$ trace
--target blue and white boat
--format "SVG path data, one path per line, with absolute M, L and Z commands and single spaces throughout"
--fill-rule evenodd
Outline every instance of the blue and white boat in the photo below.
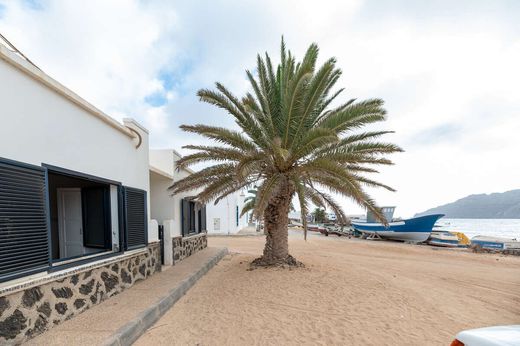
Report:
M 479 247 L 488 249 L 501 250 L 520 250 L 520 242 L 516 239 L 503 238 L 499 237 L 487 236 L 476 236 L 471 239 L 471 247 Z
M 389 221 L 387 226 L 379 222 L 361 222 L 357 220 L 352 220 L 351 223 L 354 229 L 372 237 L 378 237 L 395 240 L 418 242 L 424 242 L 429 238 L 436 221 L 445 215 L 442 214 L 435 214 L 396 221 Z M 366 221 L 370 221 L 369 216 Z
M 428 244 L 433 246 L 448 247 L 459 247 L 459 239 L 457 235 L 452 233 L 448 231 L 443 231 L 433 230 L 427 242 Z

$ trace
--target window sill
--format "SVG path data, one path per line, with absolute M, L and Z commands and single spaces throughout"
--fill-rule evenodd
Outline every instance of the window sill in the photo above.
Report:
M 55 260 L 51 263 L 51 267 L 57 267 L 68 264 L 85 260 L 94 259 L 92 258 L 104 256 L 111 254 L 115 254 L 118 253 L 111 250 L 106 250 L 108 251 L 104 251 L 95 253 L 88 255 L 75 257 L 67 259 L 59 259 Z

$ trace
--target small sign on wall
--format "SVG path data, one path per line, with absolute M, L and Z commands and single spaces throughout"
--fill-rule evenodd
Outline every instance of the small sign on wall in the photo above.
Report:
M 220 230 L 220 218 L 214 218 L 213 221 L 213 225 L 214 223 L 213 229 L 216 231 Z

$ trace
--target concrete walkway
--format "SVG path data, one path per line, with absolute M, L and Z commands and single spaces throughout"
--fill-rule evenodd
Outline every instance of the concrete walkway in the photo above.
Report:
M 164 267 L 162 272 L 158 273 L 94 307 L 38 336 L 26 344 L 30 345 L 129 345 L 135 340 L 154 323 L 203 275 L 227 253 L 227 249 L 209 247 L 189 257 L 172 267 Z

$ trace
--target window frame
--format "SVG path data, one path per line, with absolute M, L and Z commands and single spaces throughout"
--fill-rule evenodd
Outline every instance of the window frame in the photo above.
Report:
M 120 182 L 44 163 L 42 162 L 40 166 L 6 158 L 0 156 L 0 163 L 20 168 L 40 171 L 43 175 L 43 197 L 44 215 L 46 232 L 47 252 L 48 254 L 46 264 L 37 267 L 6 274 L 0 276 L 0 283 L 7 282 L 40 273 L 50 273 L 120 255 L 127 251 L 144 248 L 148 245 L 148 191 L 127 186 L 125 186 Z M 81 179 L 105 185 L 107 186 L 108 201 L 105 206 L 110 220 L 108 227 L 112 244 L 112 212 L 110 200 L 111 198 L 110 185 L 116 186 L 117 190 L 117 204 L 119 243 L 119 247 L 116 252 L 113 249 L 90 254 L 75 256 L 69 258 L 55 259 L 52 258 L 52 245 L 50 200 L 49 181 L 49 174 L 52 173 L 62 175 L 77 179 Z M 144 232 L 145 244 L 127 248 L 127 239 L 128 231 L 126 227 L 126 204 L 124 200 L 124 188 L 126 187 L 144 192 Z
M 122 222 L 120 218 L 118 218 L 119 227 L 119 251 L 108 250 L 97 253 L 74 256 L 66 258 L 52 259 L 52 238 L 50 224 L 50 195 L 48 178 L 48 174 L 51 173 L 67 176 L 72 178 L 81 179 L 110 186 L 111 184 L 118 187 L 123 185 L 121 182 L 99 177 L 53 165 L 42 163 L 42 167 L 46 169 L 46 182 L 47 204 L 48 205 L 47 214 L 49 226 L 48 232 L 48 236 L 50 251 L 49 255 L 50 259 L 49 272 L 57 271 L 63 269 L 69 268 L 74 266 L 122 254 L 124 250 L 121 244 L 122 235 L 120 226 Z M 112 221 L 110 207 L 110 203 L 108 203 L 109 215 L 110 220 L 108 228 L 110 232 L 110 237 L 112 237 Z M 118 208 L 120 197 L 118 193 Z

